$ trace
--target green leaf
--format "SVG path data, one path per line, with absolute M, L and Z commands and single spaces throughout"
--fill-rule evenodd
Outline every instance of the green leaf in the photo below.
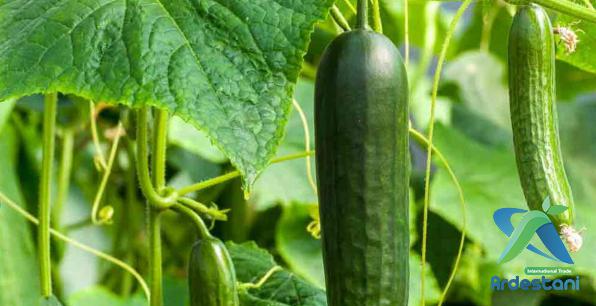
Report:
M 206 0 L 202 1 L 178 0 L 165 1 L 151 0 L 69 0 L 57 2 L 52 0 L 3 0 L 0 5 L 0 100 L 37 93 L 60 92 L 77 95 L 92 100 L 123 104 L 134 107 L 149 105 L 167 109 L 204 131 L 243 174 L 248 187 L 273 155 L 282 136 L 293 91 L 314 24 L 325 17 L 332 1 L 282 0 Z
M 262 287 L 255 289 L 251 289 L 245 292 L 241 292 L 241 305 L 252 306 L 258 305 L 285 306 L 322 306 L 327 305 L 325 293 L 323 290 L 312 285 L 287 270 L 283 270 L 273 274 Z M 277 265 L 272 256 L 266 251 L 260 248 L 253 242 L 238 244 L 229 241 L 226 245 L 229 251 L 235 266 L 238 281 L 246 283 L 253 283 L 258 281 L 263 276 L 273 267 Z
M 39 280 L 37 259 L 30 226 L 24 218 L 12 209 L 7 207 L 0 202 L 0 305 L 37 305 L 39 297 Z M 18 144 L 15 136 L 15 132 L 11 125 L 7 125 L 0 135 L 0 168 L 3 172 L 0 176 L 0 191 L 15 202 L 24 205 L 23 197 L 17 184 L 18 180 L 15 169 Z
M 443 80 L 449 82 L 455 83 L 460 89 L 460 98 L 464 105 L 473 112 L 487 119 L 498 128 L 508 131 L 511 129 L 508 101 L 508 91 L 506 85 L 504 84 L 505 68 L 503 63 L 493 55 L 482 51 L 471 51 L 460 55 L 446 66 Z

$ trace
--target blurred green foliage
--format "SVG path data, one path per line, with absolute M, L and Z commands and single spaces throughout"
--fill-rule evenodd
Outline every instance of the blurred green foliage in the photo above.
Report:
M 513 156 L 509 117 L 506 62 L 507 34 L 514 8 L 501 1 L 477 1 L 460 25 L 450 51 L 440 87 L 435 144 L 445 155 L 462 184 L 467 202 L 468 236 L 461 265 L 447 299 L 449 305 L 503 306 L 508 305 L 596 305 L 596 234 L 593 227 L 596 216 L 596 59 L 596 26 L 553 14 L 554 25 L 573 25 L 580 38 L 576 54 L 567 54 L 558 45 L 557 78 L 559 118 L 563 153 L 576 200 L 577 225 L 586 227 L 584 249 L 574 255 L 575 269 L 583 279 L 580 293 L 554 295 L 541 292 L 491 292 L 489 286 L 491 275 L 523 275 L 523 267 L 551 264 L 530 253 L 525 253 L 516 260 L 499 266 L 496 260 L 507 239 L 492 224 L 492 213 L 499 207 L 525 207 Z M 313 219 L 317 198 L 307 181 L 305 159 L 299 159 L 269 166 L 258 178 L 249 199 L 245 199 L 238 179 L 191 195 L 203 202 L 231 209 L 229 222 L 215 224 L 214 232 L 228 242 L 240 282 L 254 282 L 277 263 L 286 269 L 277 273 L 261 288 L 242 293 L 243 305 L 324 305 L 324 273 L 319 242 L 305 230 Z M 106 227 L 88 227 L 86 223 L 100 176 L 93 164 L 94 153 L 85 110 L 86 103 L 74 96 L 62 96 L 60 129 L 76 128 L 75 156 L 73 180 L 61 227 L 71 236 L 120 257 L 146 275 L 146 263 L 145 204 L 137 188 L 130 189 L 130 174 L 133 170 L 128 139 L 122 145 L 104 202 L 115 207 L 114 224 Z M 31 211 L 35 212 L 37 177 L 41 155 L 40 98 L 34 96 L 0 104 L 0 165 L 4 171 L 0 178 L 0 189 Z M 68 245 L 64 245 L 64 256 L 56 256 L 58 296 L 70 306 L 89 305 L 131 306 L 145 305 L 137 283 L 126 273 Z M 445 30 L 457 4 L 422 1 L 411 1 L 409 32 L 411 55 L 409 70 L 413 88 L 411 109 L 416 128 L 424 132 L 428 123 L 429 83 Z M 451 271 L 462 229 L 462 216 L 455 188 L 440 163 L 435 163 L 432 185 L 429 230 L 426 302 L 436 303 Z M 3 206 L 0 210 L 0 270 L 2 277 L 0 299 L 2 305 L 32 305 L 26 292 L 36 291 L 37 273 L 33 242 L 34 228 Z M 232 171 L 229 161 L 202 132 L 179 119 L 172 119 L 169 133 L 168 178 L 170 186 L 179 187 Z M 188 301 L 185 277 L 188 253 L 196 235 L 183 217 L 168 213 L 163 219 L 165 298 L 167 306 L 184 306 Z M 339 32 L 331 19 L 317 25 L 307 54 L 304 73 L 298 82 L 294 97 L 305 112 L 313 142 L 313 74 L 307 72 L 315 67 L 327 43 Z M 411 306 L 419 304 L 421 214 L 420 185 L 412 183 Z M 384 0 L 382 4 L 383 25 L 387 35 L 404 50 L 404 9 L 402 1 Z M 283 155 L 304 150 L 304 129 L 296 109 L 291 112 L 284 139 L 276 154 Z M 115 126 L 110 112 L 121 113 L 123 108 L 112 108 L 98 115 L 99 130 L 103 132 Z M 414 160 L 424 159 L 425 152 L 412 141 Z M 340 8 L 351 22 L 354 16 L 343 1 L 337 1 Z M 424 164 L 414 164 L 413 173 L 422 173 Z M 101 134 L 102 148 L 107 151 L 109 140 Z M 431 56 L 428 62 L 423 61 L 425 52 Z M 129 129 L 127 139 L 135 134 Z

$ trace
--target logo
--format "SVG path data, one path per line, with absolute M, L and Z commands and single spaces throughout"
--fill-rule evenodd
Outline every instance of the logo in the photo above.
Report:
M 504 263 L 510 261 L 519 255 L 522 251 L 526 249 L 536 254 L 551 260 L 569 264 L 573 264 L 571 257 L 552 222 L 547 215 L 557 215 L 566 211 L 567 207 L 560 205 L 552 205 L 548 196 L 542 204 L 543 211 L 537 210 L 526 210 L 514 208 L 504 208 L 496 210 L 493 216 L 494 221 L 498 228 L 509 238 L 509 242 L 501 254 L 498 263 Z M 530 242 L 536 233 L 550 254 L 548 254 L 538 248 Z M 523 214 L 522 218 L 517 227 L 512 226 L 511 217 L 516 214 Z
M 576 291 L 580 291 L 580 277 L 564 279 L 551 279 L 544 276 L 540 278 L 530 279 L 517 277 L 510 279 L 502 279 L 497 276 L 493 276 L 491 279 L 491 291 L 503 291 L 505 290 L 514 291 L 518 290 L 525 291 L 533 290 L 531 291 L 565 291 L 569 290 Z

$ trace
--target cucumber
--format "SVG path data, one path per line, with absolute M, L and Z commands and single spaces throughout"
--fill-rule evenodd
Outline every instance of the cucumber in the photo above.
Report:
M 235 271 L 231 258 L 224 244 L 217 238 L 210 236 L 198 241 L 192 248 L 189 264 L 189 273 L 188 277 L 189 283 L 191 306 L 239 306 L 239 301 Z
M 559 214 L 548 214 L 559 232 L 564 226 L 571 226 L 573 222 L 573 199 L 571 190 L 565 171 L 559 141 L 556 105 L 555 72 L 555 41 L 551 23 L 547 14 L 540 6 L 532 4 L 520 7 L 514 18 L 509 35 L 509 85 L 510 107 L 515 154 L 519 177 L 528 207 L 532 210 L 542 210 L 542 203 L 548 198 L 550 203 L 567 207 L 565 211 Z
M 406 71 L 398 50 L 387 37 L 364 28 L 360 28 L 342 34 L 332 41 L 324 53 L 318 69 L 315 88 L 315 128 L 317 177 L 319 192 L 319 206 L 322 230 L 322 241 L 328 302 L 329 306 L 348 306 L 407 305 L 408 293 L 409 224 L 408 199 L 410 165 L 408 146 L 408 85 Z

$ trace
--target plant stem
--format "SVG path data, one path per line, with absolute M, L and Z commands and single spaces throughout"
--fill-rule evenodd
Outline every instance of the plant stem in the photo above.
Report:
M 136 278 L 148 299 L 151 296 L 147 285 L 142 277 L 136 270 L 120 260 L 112 256 L 95 249 L 69 237 L 59 231 L 50 228 L 49 232 L 57 238 L 82 250 L 104 259 L 120 267 L 128 272 Z M 0 202 L 5 203 L 9 207 L 34 224 L 40 226 L 40 221 L 1 192 L 0 193 Z
M 150 301 L 150 306 L 163 306 L 162 270 L 162 261 L 161 238 L 161 231 L 160 218 L 161 212 L 150 206 L 148 210 L 149 216 L 149 225 L 148 223 L 149 231 L 149 274 L 151 298 Z
M 161 209 L 165 209 L 176 203 L 177 194 L 173 194 L 167 197 L 162 197 L 155 189 L 152 184 L 152 181 L 149 170 L 148 143 L 148 133 L 147 129 L 148 121 L 148 107 L 143 107 L 137 111 L 137 151 L 136 162 L 137 174 L 141 190 L 151 206 Z
M 54 227 L 59 229 L 62 227 L 61 220 L 64 205 L 68 197 L 68 195 L 72 170 L 72 165 L 74 145 L 74 130 L 70 128 L 67 128 L 62 131 L 62 143 L 59 172 L 58 175 L 58 185 L 55 203 L 52 209 L 52 215 Z
M 163 306 L 162 260 L 161 229 L 160 218 L 162 208 L 151 206 L 149 208 L 149 230 L 150 248 L 149 252 L 150 262 L 149 260 L 151 294 L 152 298 L 150 302 L 152 306 Z M 154 123 L 152 165 L 152 173 L 153 185 L 149 184 L 154 193 L 156 188 L 158 195 L 165 187 L 165 175 L 167 143 L 168 119 L 167 111 L 156 109 L 156 115 Z M 149 165 L 145 163 L 145 168 Z M 147 122 L 146 118 L 144 120 L 138 119 Z M 145 115 L 148 115 L 146 110 Z
M 339 9 L 335 4 L 331 8 L 330 12 L 333 19 L 336 24 L 344 31 L 349 31 L 352 29 L 351 28 L 348 22 L 343 15 Z
M 196 212 L 208 215 L 215 220 L 226 221 L 228 220 L 226 213 L 226 211 L 221 211 L 217 209 L 208 207 L 201 203 L 190 198 L 180 197 L 179 200 L 180 203 Z
M 126 154 L 129 160 L 128 167 L 126 170 L 126 198 L 122 215 L 123 220 L 122 224 L 127 223 L 124 233 L 126 236 L 126 241 L 133 241 L 137 231 L 136 223 L 128 223 L 133 213 L 133 209 L 137 204 L 137 189 L 136 172 L 134 160 L 135 156 L 134 148 L 134 144 L 131 138 L 127 138 L 125 144 Z M 130 274 L 125 274 L 122 281 L 121 290 L 124 295 L 127 296 L 131 293 L 133 283 Z M 134 250 L 126 246 L 126 257 L 128 262 L 132 262 L 134 258 Z M 130 114 L 128 111 L 124 120 L 126 127 L 130 127 Z
M 171 207 L 178 212 L 188 217 L 194 224 L 196 228 L 199 235 L 200 239 L 204 239 L 210 237 L 211 237 L 211 235 L 207 227 L 204 223 L 202 219 L 192 210 L 180 204 L 175 204 L 175 205 Z
M 155 111 L 156 115 L 155 122 L 153 148 L 153 154 L 152 158 L 153 166 L 152 168 L 153 172 L 153 183 L 158 192 L 165 187 L 165 176 L 166 178 L 165 168 L 167 145 L 168 117 L 168 113 L 166 110 L 156 109 Z
M 90 114 L 90 122 L 92 138 L 96 153 L 96 157 L 98 161 L 102 171 L 106 168 L 106 162 L 105 157 L 102 150 L 99 142 L 99 138 L 97 130 L 96 116 L 94 104 L 92 101 L 89 101 Z
M 369 28 L 368 21 L 368 1 L 370 0 L 358 0 L 357 5 L 357 24 L 356 28 L 361 29 L 367 29 Z
M 113 142 L 108 159 L 107 164 L 104 169 L 104 172 L 99 186 L 93 202 L 92 208 L 91 219 L 93 224 L 97 225 L 108 222 L 111 219 L 102 219 L 97 216 L 100 204 L 111 173 L 118 149 L 119 141 L 123 132 L 122 123 L 118 123 L 116 135 Z
M 383 33 L 382 20 L 381 20 L 379 0 L 372 0 L 373 20 L 373 30 L 379 33 Z
M 554 10 L 559 12 L 565 14 L 585 20 L 591 22 L 596 23 L 596 12 L 593 10 L 586 9 L 586 7 L 580 5 L 569 1 L 563 0 L 531 0 L 531 2 L 535 3 Z
M 55 145 L 56 120 L 57 108 L 57 93 L 46 94 L 44 101 L 43 142 L 43 155 L 40 184 L 39 189 L 39 210 L 38 245 L 40 271 L 41 289 L 41 293 L 43 297 L 47 298 L 52 295 L 51 261 L 50 254 L 50 239 L 51 203 L 52 173 Z
M 427 237 L 428 213 L 430 197 L 430 177 L 432 158 L 432 154 L 434 126 L 435 114 L 438 90 L 442 69 L 452 37 L 455 31 L 455 29 L 461 17 L 473 0 L 465 0 L 458 9 L 450 24 L 444 40 L 435 71 L 431 96 L 431 101 L 430 116 L 428 134 L 427 161 L 425 175 L 425 188 L 424 199 L 423 222 L 422 248 L 421 255 L 421 304 L 425 306 L 425 273 L 426 263 Z
M 310 130 L 308 125 L 308 121 L 304 112 L 302 108 L 296 99 L 293 99 L 292 102 L 294 107 L 298 113 L 302 123 L 304 133 L 305 149 L 306 153 L 310 151 Z M 317 186 L 312 173 L 312 168 L 310 155 L 305 157 L 306 163 L 305 162 L 307 178 L 309 184 L 315 195 L 318 193 Z
M 242 290 L 257 289 L 263 286 L 271 276 L 275 273 L 279 271 L 283 271 L 282 267 L 277 265 L 273 267 L 262 277 L 260 279 L 257 283 L 244 283 L 240 284 L 239 288 Z
M 189 193 L 197 191 L 225 182 L 240 176 L 240 172 L 236 170 L 219 176 L 214 178 L 210 179 L 191 185 L 182 188 L 177 191 L 177 194 L 181 196 L 185 195 Z M 291 154 L 277 158 L 273 159 L 270 163 L 273 164 L 295 159 L 301 158 L 314 155 L 314 151 L 310 151 L 308 152 L 302 152 Z

